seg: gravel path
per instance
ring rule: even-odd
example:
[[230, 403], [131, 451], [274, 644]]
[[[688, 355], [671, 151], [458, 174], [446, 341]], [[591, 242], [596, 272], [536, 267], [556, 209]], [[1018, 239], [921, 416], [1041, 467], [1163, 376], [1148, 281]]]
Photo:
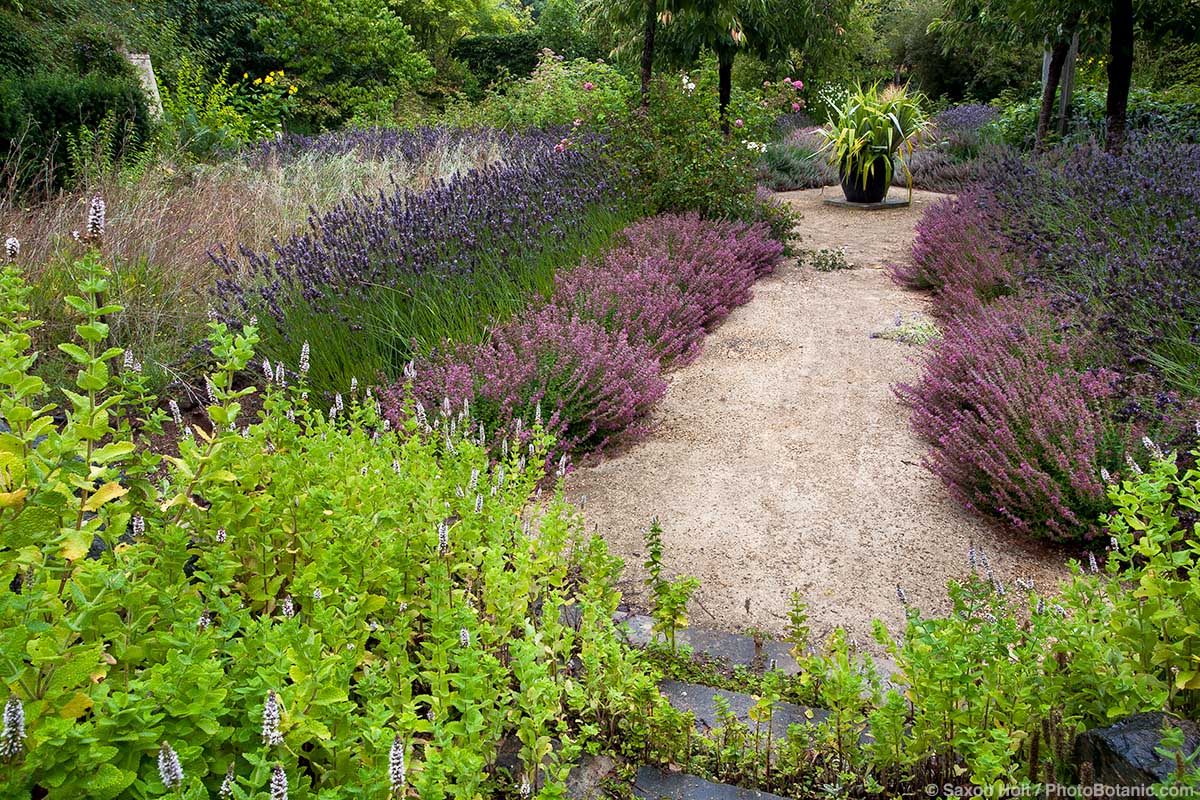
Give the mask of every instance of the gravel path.
[[643, 533], [653, 515], [662, 520], [668, 572], [694, 575], [703, 582], [691, 617], [694, 625], [738, 630], [751, 626], [778, 633], [785, 625], [789, 594], [797, 588], [808, 605], [817, 642], [838, 625], [864, 645], [870, 638], [871, 619], [880, 618], [894, 630], [904, 618], [896, 594], [897, 583], [924, 613], [946, 612], [945, 580], [966, 574], [966, 553], [972, 541], [985, 549], [997, 574], [1006, 579], [1025, 576], [1048, 588], [1064, 575], [1066, 554], [1007, 535], [961, 510], [920, 463], [925, 448], [912, 432], [890, 386], [916, 375], [915, 349], [897, 342], [868, 338], [896, 317], [923, 310], [923, 296], [894, 286], [882, 268], [884, 261], [908, 258], [914, 223], [938, 194], [916, 192], [911, 209], [864, 212], [822, 205], [822, 189], [780, 195], [802, 211], [801, 249], [843, 248], [854, 270], [819, 274], [792, 261], [756, 286], [756, 296], [708, 337], [703, 354], [691, 365], [670, 375], [670, 392], [655, 412], [654, 431], [645, 441], [571, 474], [566, 487], [572, 500], [585, 498], [584, 515], [626, 562], [625, 594], [634, 605], [644, 604]]

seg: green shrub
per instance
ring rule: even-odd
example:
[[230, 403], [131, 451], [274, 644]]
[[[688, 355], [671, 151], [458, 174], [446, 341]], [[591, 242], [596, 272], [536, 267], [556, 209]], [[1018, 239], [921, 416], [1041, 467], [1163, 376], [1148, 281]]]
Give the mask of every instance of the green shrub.
[[724, 135], [720, 128], [715, 94], [682, 76], [662, 76], [653, 83], [648, 107], [640, 108], [610, 128], [611, 146], [617, 153], [616, 160], [635, 172], [643, 187], [641, 193], [654, 213], [696, 211], [709, 218], [749, 219], [758, 214], [754, 162], [762, 143]]
[[294, 110], [296, 87], [288, 82], [282, 69], [252, 79], [248, 73], [243, 74], [242, 80], [230, 83], [225, 69], [213, 80], [209, 80], [201, 66], [183, 58], [172, 87], [163, 87], [164, 136], [173, 147], [184, 150], [199, 158], [209, 158], [237, 147], [282, 133], [284, 119]]
[[18, 183], [27, 183], [40, 174], [52, 176], [53, 185], [63, 186], [79, 176], [71, 171], [65, 140], [84, 128], [99, 129], [108, 118], [116, 125], [113, 136], [122, 153], [135, 153], [150, 136], [151, 123], [140, 83], [130, 75], [111, 77], [96, 72], [81, 77], [61, 72], [26, 77], [12, 77], [0, 83], [0, 153], [4, 153], [8, 162], [4, 171], [22, 176]]
[[611, 65], [582, 59], [569, 60], [544, 49], [536, 67], [528, 78], [495, 88], [484, 101], [482, 111], [485, 123], [500, 127], [518, 127], [572, 124], [576, 120], [583, 120], [591, 127], [604, 127], [626, 116], [636, 92], [633, 82]]
[[569, 59], [582, 58], [594, 60], [602, 55], [601, 49], [595, 37], [586, 30], [582, 12], [578, 0], [546, 0], [540, 11], [537, 23], [537, 34], [540, 46], [551, 50]]
[[453, 56], [464, 62], [482, 86], [486, 87], [506, 76], [521, 78], [528, 76], [538, 66], [540, 46], [537, 34], [532, 32], [468, 37], [457, 42], [451, 52]]
[[[286, 780], [290, 797], [390, 796], [411, 790], [422, 798], [473, 798], [529, 783], [544, 796], [561, 796], [566, 769], [583, 748], [647, 747], [645, 718], [662, 705], [652, 680], [626, 653], [612, 624], [619, 566], [557, 493], [534, 501], [546, 440], [535, 427], [532, 449], [492, 465], [465, 415], [411, 422], [399, 433], [382, 426], [369, 393], [337, 401], [327, 417], [306, 403], [305, 356], [295, 371], [275, 366], [256, 423], [242, 419], [254, 387], [235, 389], [235, 377], [250, 364], [257, 333], [211, 322], [209, 344], [215, 364], [204, 421], [163, 419], [139, 374], [106, 339], [108, 275], [94, 249], [77, 264], [81, 282], [66, 303], [78, 313], [77, 341], [59, 345], [79, 369], [64, 421], [57, 425], [35, 376], [22, 279], [12, 267], [0, 273], [0, 566], [13, 589], [0, 593], [0, 663], [11, 691], [9, 709], [23, 708], [26, 729], [19, 736], [7, 712], [0, 794], [148, 798], [172, 789], [187, 797], [211, 797], [228, 784], [236, 797], [262, 797]], [[497, 745], [515, 739], [521, 765], [513, 776], [496, 767]], [[578, 624], [564, 624], [559, 609], [573, 603]]]
[[296, 79], [305, 100], [297, 113], [302, 122], [315, 128], [331, 127], [350, 120], [391, 120], [401, 99], [431, 78], [434, 71], [426, 54], [420, 51], [406, 24], [385, 0], [272, 0], [273, 15], [261, 15], [256, 18], [255, 38], [262, 43], [264, 53], [277, 63], [286, 64]]

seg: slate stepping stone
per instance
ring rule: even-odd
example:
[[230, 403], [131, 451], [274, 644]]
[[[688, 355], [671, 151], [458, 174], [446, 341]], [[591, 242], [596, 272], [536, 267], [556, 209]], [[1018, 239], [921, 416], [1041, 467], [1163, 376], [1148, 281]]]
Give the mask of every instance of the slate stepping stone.
[[[731, 666], [742, 665], [746, 666], [757, 665], [768, 667], [774, 662], [776, 669], [790, 676], [799, 673], [800, 667], [790, 653], [791, 644], [778, 641], [765, 641], [759, 649], [752, 637], [699, 628], [687, 628], [676, 632], [676, 645], [689, 647], [694, 651], [718, 659]], [[619, 625], [624, 627], [628, 641], [631, 645], [643, 647], [656, 640], [665, 644], [665, 639], [661, 636], [656, 637], [652, 631], [653, 619], [645, 615], [630, 615], [616, 620]]]
[[651, 767], [643, 767], [638, 770], [634, 781], [633, 792], [634, 797], [644, 800], [662, 800], [666, 797], [670, 800], [787, 800], [780, 796], [756, 790], [714, 783], [695, 776], [682, 773], [674, 773]]
[[[670, 680], [663, 680], [659, 685], [660, 691], [675, 709], [694, 714], [697, 729], [703, 733], [720, 725], [714, 696], [720, 696], [729, 703], [731, 713], [741, 722], [750, 726], [753, 731], [755, 723], [750, 720], [750, 709], [758, 702], [748, 694]], [[786, 702], [775, 703], [770, 723], [771, 737], [777, 740], [786, 735], [789, 726], [793, 724], [819, 724], [830, 716], [827, 710], [813, 709]], [[768, 727], [764, 725], [761, 731], [765, 734]]]

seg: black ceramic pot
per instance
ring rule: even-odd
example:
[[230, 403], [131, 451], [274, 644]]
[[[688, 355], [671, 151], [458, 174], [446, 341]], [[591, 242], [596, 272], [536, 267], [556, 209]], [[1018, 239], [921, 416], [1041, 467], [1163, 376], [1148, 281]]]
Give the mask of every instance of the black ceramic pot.
[[854, 203], [879, 203], [886, 197], [890, 184], [890, 179], [882, 159], [877, 159], [871, 172], [864, 185], [862, 174], [857, 164], [852, 164], [850, 169], [844, 159], [839, 167], [839, 176], [842, 188], [847, 201]]

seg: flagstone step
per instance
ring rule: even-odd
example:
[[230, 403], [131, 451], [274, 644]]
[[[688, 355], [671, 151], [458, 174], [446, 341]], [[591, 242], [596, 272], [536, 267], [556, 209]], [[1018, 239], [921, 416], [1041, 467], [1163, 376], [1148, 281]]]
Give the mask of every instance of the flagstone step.
[[644, 800], [787, 800], [779, 796], [757, 790], [716, 783], [692, 775], [667, 771], [652, 767], [641, 767], [634, 778], [633, 797]]
[[[800, 667], [790, 653], [791, 643], [769, 640], [758, 643], [750, 636], [700, 628], [685, 628], [675, 632], [676, 647], [686, 646], [696, 653], [702, 653], [719, 660], [730, 666], [744, 666], [768, 669], [773, 667], [788, 675], [798, 674]], [[664, 636], [653, 634], [653, 619], [648, 615], [618, 613], [614, 621], [624, 630], [627, 640], [632, 646], [644, 647], [653, 642], [666, 643]]]

